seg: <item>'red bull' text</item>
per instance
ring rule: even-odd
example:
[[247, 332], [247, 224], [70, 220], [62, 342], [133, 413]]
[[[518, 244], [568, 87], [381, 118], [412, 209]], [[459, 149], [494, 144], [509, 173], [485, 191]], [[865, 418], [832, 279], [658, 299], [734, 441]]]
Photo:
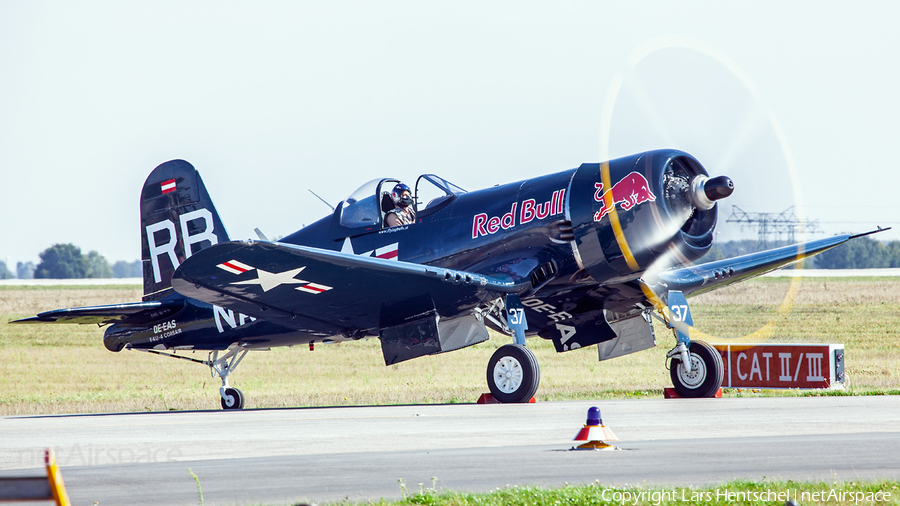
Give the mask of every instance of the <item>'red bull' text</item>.
[[473, 220], [472, 239], [494, 234], [501, 230], [508, 230], [519, 224], [525, 224], [537, 219], [541, 219], [564, 213], [564, 201], [565, 189], [554, 191], [550, 200], [540, 204], [534, 199], [523, 200], [520, 206], [518, 202], [513, 203], [509, 212], [500, 216], [489, 217], [484, 213], [474, 215]]

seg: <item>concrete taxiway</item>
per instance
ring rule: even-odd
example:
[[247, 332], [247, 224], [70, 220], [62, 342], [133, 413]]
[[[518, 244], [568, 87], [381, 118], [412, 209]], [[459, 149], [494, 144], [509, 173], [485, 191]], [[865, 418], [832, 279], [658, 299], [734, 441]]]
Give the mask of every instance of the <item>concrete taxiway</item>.
[[[75, 503], [125, 504], [197, 504], [197, 489], [188, 469], [199, 477], [206, 502], [236, 504], [259, 502], [286, 504], [302, 501], [353, 500], [401, 497], [401, 480], [409, 491], [431, 486], [460, 491], [485, 491], [509, 485], [561, 486], [566, 483], [647, 484], [678, 487], [718, 483], [740, 478], [809, 480], [900, 479], [900, 396], [870, 397], [754, 398], [548, 402], [526, 405], [438, 405], [323, 408], [16, 417], [0, 418], [0, 475], [39, 475], [43, 447], [54, 447], [71, 497]], [[588, 407], [599, 405], [604, 423], [617, 434], [619, 451], [573, 452], [571, 439], [584, 423]]]

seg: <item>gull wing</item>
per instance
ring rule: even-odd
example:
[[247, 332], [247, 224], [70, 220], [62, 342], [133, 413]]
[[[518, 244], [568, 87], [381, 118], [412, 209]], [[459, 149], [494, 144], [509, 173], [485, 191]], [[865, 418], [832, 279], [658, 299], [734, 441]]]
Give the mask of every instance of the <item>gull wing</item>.
[[360, 256], [315, 248], [261, 241], [222, 243], [203, 250], [190, 257], [175, 272], [172, 283], [175, 290], [183, 295], [279, 323], [300, 330], [306, 330], [317, 322], [323, 328], [340, 329], [345, 333], [389, 327], [422, 317], [433, 311], [444, 318], [466, 314], [479, 304], [518, 289], [522, 286], [509, 278], [479, 274], [399, 261]]
[[644, 280], [654, 293], [664, 293], [668, 291], [681, 291], [686, 296], [699, 294], [762, 275], [797, 262], [805, 258], [821, 253], [853, 239], [888, 229], [880, 229], [872, 232], [855, 235], [842, 235], [754, 253], [732, 258], [676, 269], [667, 270], [659, 274], [658, 280]]

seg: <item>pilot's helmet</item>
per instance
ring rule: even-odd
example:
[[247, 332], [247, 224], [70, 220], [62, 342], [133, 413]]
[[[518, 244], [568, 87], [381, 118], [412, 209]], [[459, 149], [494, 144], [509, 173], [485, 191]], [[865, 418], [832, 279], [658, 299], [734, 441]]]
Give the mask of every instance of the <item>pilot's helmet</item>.
[[[406, 184], [402, 183], [397, 183], [394, 187], [392, 191], [392, 198], [395, 204], [404, 207], [409, 207], [412, 203], [411, 190]], [[409, 192], [410, 195], [404, 196], [404, 192]]]

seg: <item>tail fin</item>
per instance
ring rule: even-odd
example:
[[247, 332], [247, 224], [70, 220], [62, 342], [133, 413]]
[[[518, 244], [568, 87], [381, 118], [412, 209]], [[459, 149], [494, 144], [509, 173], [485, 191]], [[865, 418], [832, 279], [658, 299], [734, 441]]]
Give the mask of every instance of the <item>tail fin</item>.
[[171, 278], [176, 268], [187, 258], [201, 250], [215, 244], [230, 240], [197, 170], [188, 162], [181, 160], [173, 160], [157, 166], [146, 179], [141, 196], [142, 257], [143, 269], [144, 301], [162, 298], [171, 287]]

